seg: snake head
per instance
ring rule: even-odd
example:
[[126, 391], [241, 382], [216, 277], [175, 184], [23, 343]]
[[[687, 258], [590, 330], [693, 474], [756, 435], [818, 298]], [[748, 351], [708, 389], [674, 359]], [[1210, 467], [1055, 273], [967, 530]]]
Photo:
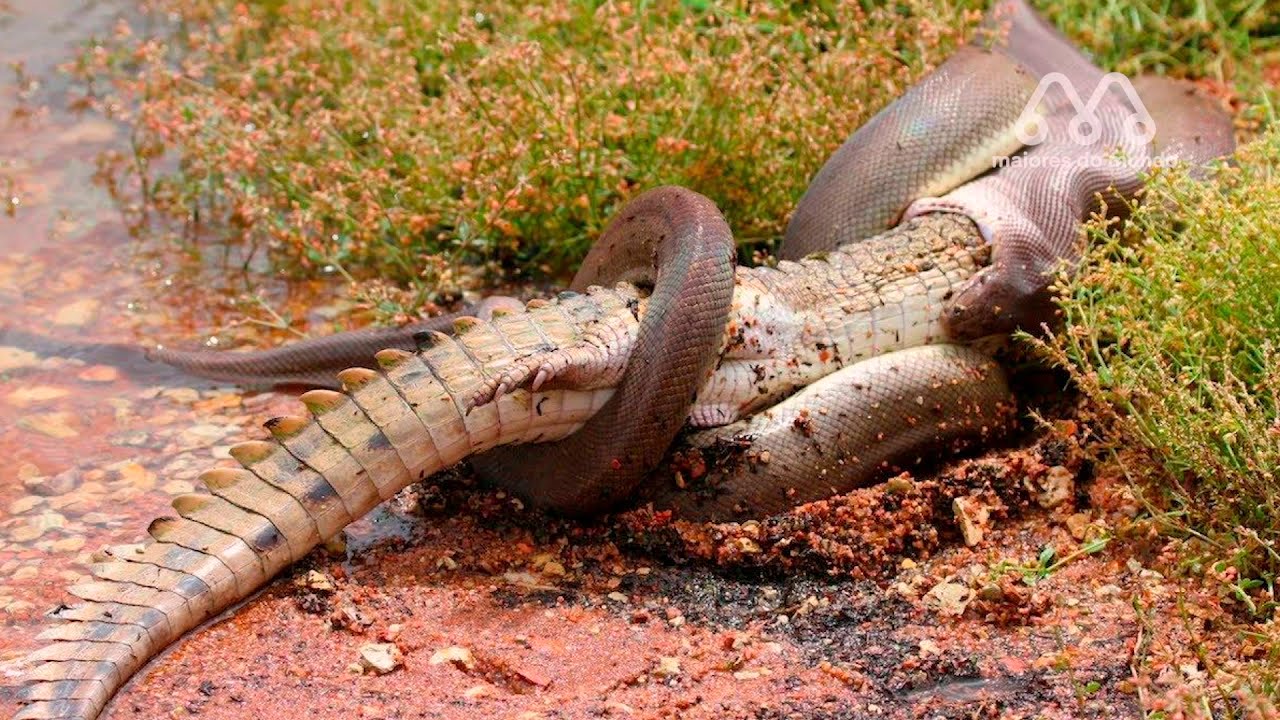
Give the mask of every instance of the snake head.
[[993, 50], [1022, 65], [1040, 80], [1032, 99], [1043, 110], [1043, 137], [983, 175], [939, 197], [915, 200], [903, 216], [907, 218], [934, 212], [956, 212], [972, 218], [992, 247], [992, 263], [952, 298], [944, 319], [952, 338], [966, 340], [1023, 329], [1034, 332], [1056, 319], [1053, 284], [1064, 270], [1072, 270], [1079, 263], [1084, 247], [1083, 224], [1095, 214], [1118, 220], [1127, 215], [1149, 168], [1174, 161], [1202, 165], [1235, 150], [1231, 119], [1216, 102], [1185, 82], [1146, 77], [1132, 81], [1117, 73], [1105, 73], [1088, 62], [1070, 42], [1020, 0], [1004, 0], [992, 11], [988, 24]]

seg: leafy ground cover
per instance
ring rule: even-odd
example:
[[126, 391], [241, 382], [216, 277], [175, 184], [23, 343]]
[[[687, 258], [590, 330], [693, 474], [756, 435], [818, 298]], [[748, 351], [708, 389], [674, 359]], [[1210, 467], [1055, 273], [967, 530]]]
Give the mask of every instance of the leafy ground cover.
[[[564, 278], [615, 208], [640, 188], [679, 183], [709, 195], [724, 210], [747, 254], [774, 242], [812, 174], [844, 137], [950, 51], [982, 13], [981, 2], [830, 3], [592, 2], [333, 3], [320, 0], [242, 4], [202, 0], [179, 3], [153, 14], [154, 22], [171, 30], [134, 37], [128, 26], [87, 50], [73, 69], [86, 88], [86, 100], [133, 125], [133, 154], [110, 158], [107, 173], [136, 204], [135, 220], [166, 218], [175, 237], [194, 244], [234, 242], [297, 274], [338, 268], [365, 282], [376, 277], [408, 293], [366, 283], [359, 288], [390, 312], [411, 312], [424, 302], [480, 280]], [[1154, 71], [1207, 78], [1240, 109], [1242, 125], [1256, 126], [1266, 114], [1261, 51], [1275, 46], [1276, 21], [1260, 1], [1060, 4], [1049, 8], [1060, 25], [1093, 52], [1100, 64], [1127, 72]]]
[[1275, 582], [1280, 563], [1280, 501], [1277, 494], [1280, 461], [1280, 245], [1277, 163], [1280, 159], [1280, 134], [1271, 131], [1237, 152], [1237, 166], [1221, 168], [1207, 183], [1181, 172], [1164, 172], [1151, 179], [1145, 200], [1120, 234], [1093, 227], [1090, 259], [1084, 272], [1064, 282], [1064, 327], [1039, 347], [1068, 370], [1095, 417], [1104, 461], [1116, 464], [1130, 476], [1158, 526], [1182, 539], [1182, 563], [1187, 572], [1215, 574], [1255, 617], [1272, 617], [1276, 608]]
[[[131, 125], [133, 152], [104, 157], [102, 171], [138, 228], [166, 234], [197, 252], [230, 244], [247, 259], [300, 275], [339, 271], [351, 279], [353, 295], [385, 318], [411, 316], [425, 303], [490, 283], [564, 278], [614, 210], [634, 192], [665, 182], [686, 185], [709, 195], [726, 213], [747, 256], [769, 250], [812, 174], [846, 135], [950, 51], [981, 15], [978, 1], [909, 0], [886, 6], [873, 3], [507, 1], [458, 3], [285, 0], [247, 4], [194, 0], [160, 7], [146, 36], [127, 26], [88, 48], [70, 70], [83, 84], [85, 102]], [[1280, 14], [1264, 0], [1141, 0], [1123, 3], [1070, 0], [1043, 9], [1106, 68], [1193, 77], [1232, 107], [1244, 145], [1235, 164], [1200, 182], [1173, 170], [1154, 177], [1145, 202], [1119, 234], [1095, 226], [1088, 270], [1063, 282], [1063, 328], [1038, 347], [1069, 372], [1087, 407], [1099, 460], [1128, 474], [1147, 507], [1147, 519], [1178, 542], [1177, 569], [1211, 579], [1238, 601], [1261, 638], [1274, 637], [1275, 581], [1280, 559], [1276, 482], [1280, 463], [1280, 135], [1268, 130], [1280, 69]], [[1248, 681], [1261, 697], [1275, 694], [1280, 651], [1271, 642]], [[1235, 712], [1225, 700], [1209, 713]]]

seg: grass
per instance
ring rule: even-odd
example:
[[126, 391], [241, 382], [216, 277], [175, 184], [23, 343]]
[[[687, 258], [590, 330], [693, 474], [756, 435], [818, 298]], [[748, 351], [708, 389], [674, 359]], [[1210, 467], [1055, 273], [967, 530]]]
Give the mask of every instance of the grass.
[[74, 69], [96, 105], [131, 114], [136, 152], [114, 159], [116, 187], [135, 189], [139, 209], [176, 223], [182, 237], [229, 236], [296, 273], [340, 265], [359, 280], [375, 277], [410, 287], [400, 311], [469, 283], [566, 277], [617, 206], [638, 191], [663, 183], [682, 184], [710, 195], [728, 216], [740, 241], [750, 248], [776, 239], [810, 176], [847, 133], [948, 53], [978, 16], [977, 12], [914, 0], [885, 8], [819, 3], [801, 10], [779, 3], [644, 2], [637, 6], [576, 0], [529, 4], [517, 2], [397, 3], [298, 0], [240, 6], [207, 0], [175, 5], [184, 21], [176, 39], [140, 41], [125, 34], [89, 49]]
[[[638, 191], [664, 182], [685, 185], [710, 196], [727, 215], [746, 256], [772, 247], [812, 175], [844, 137], [960, 43], [986, 6], [977, 0], [901, 0], [895, 3], [668, 0], [410, 1], [264, 0], [244, 5], [218, 0], [161, 0], [145, 36], [126, 26], [89, 47], [69, 69], [84, 89], [84, 101], [132, 127], [132, 152], [105, 157], [102, 174], [139, 230], [161, 233], [197, 251], [230, 245], [248, 263], [303, 276], [338, 271], [357, 298], [387, 319], [413, 316], [423, 304], [474, 286], [566, 278], [614, 209]], [[1170, 170], [1155, 176], [1145, 202], [1118, 236], [1093, 227], [1089, 269], [1064, 283], [1064, 327], [1040, 348], [1069, 371], [1090, 406], [1102, 453], [1130, 476], [1162, 530], [1182, 540], [1185, 568], [1211, 580], [1256, 619], [1274, 614], [1280, 519], [1276, 490], [1280, 451], [1280, 134], [1269, 130], [1280, 73], [1280, 12], [1271, 0], [1068, 0], [1036, 3], [1104, 68], [1192, 77], [1230, 104], [1247, 144], [1237, 164], [1202, 183]], [[1274, 620], [1258, 629], [1263, 668], [1280, 655]], [[1249, 687], [1254, 699], [1276, 696], [1275, 676], [1263, 670]], [[1021, 568], [1030, 579], [1047, 575], [1073, 554]]]
[[[1227, 671], [1204, 660], [1202, 664], [1215, 686], [1183, 697], [1173, 692], [1158, 699], [1163, 710], [1148, 717], [1174, 717], [1173, 710], [1190, 712], [1189, 717], [1272, 717], [1280, 695], [1277, 576], [1280, 568], [1280, 314], [1280, 132], [1272, 130], [1239, 150], [1234, 167], [1223, 167], [1207, 180], [1192, 179], [1185, 170], [1164, 170], [1150, 180], [1145, 198], [1121, 232], [1109, 232], [1098, 222], [1091, 229], [1091, 247], [1085, 271], [1063, 281], [1063, 326], [1048, 341], [1036, 341], [1048, 358], [1067, 368], [1085, 400], [1099, 439], [1094, 448], [1107, 464], [1124, 472], [1147, 507], [1150, 523], [1176, 542], [1177, 570], [1206, 585], [1241, 616], [1257, 621], [1247, 633], [1259, 661]], [[1200, 627], [1185, 630], [1203, 659], [1213, 655], [1199, 638]]]
[[1092, 54], [1099, 66], [1131, 75], [1149, 72], [1204, 81], [1232, 103], [1242, 127], [1256, 131], [1272, 118], [1271, 104], [1275, 96], [1275, 70], [1280, 59], [1275, 55], [1280, 45], [1280, 12], [1271, 0], [1107, 0], [1102, 2], [1039, 3], [1049, 18]]
[[[391, 316], [409, 315], [425, 302], [473, 285], [567, 277], [613, 210], [637, 191], [663, 183], [683, 184], [710, 196], [726, 214], [746, 254], [772, 246], [812, 174], [845, 136], [947, 54], [967, 33], [984, 8], [977, 0], [907, 0], [897, 3], [645, 1], [638, 4], [576, 0], [381, 3], [292, 0], [239, 4], [216, 0], [162, 3], [152, 18], [159, 31], [136, 37], [127, 26], [90, 47], [72, 68], [90, 103], [131, 123], [134, 151], [107, 159], [105, 176], [130, 205], [136, 227], [163, 228], [195, 249], [232, 242], [248, 261], [268, 256], [274, 267], [304, 275], [341, 269], [362, 282], [355, 289]], [[1261, 117], [1259, 50], [1276, 46], [1262, 0], [1104, 4], [1075, 0], [1053, 5], [1055, 19], [1105, 65], [1131, 72], [1150, 70], [1208, 78], [1225, 90], [1235, 82], [1247, 123]]]
[[[1238, 588], [1254, 612], [1274, 610], [1274, 583], [1280, 564], [1280, 402], [1280, 146], [1280, 133], [1272, 131], [1238, 151], [1236, 167], [1224, 168], [1204, 183], [1180, 171], [1165, 171], [1152, 178], [1145, 200], [1119, 235], [1094, 226], [1088, 269], [1068, 281], [1062, 305], [1066, 324], [1048, 347], [1055, 358], [1071, 369], [1077, 385], [1092, 402], [1112, 437], [1138, 442], [1154, 462], [1125, 462], [1132, 475], [1144, 480], [1154, 472], [1158, 483], [1140, 482], [1155, 505], [1166, 510], [1161, 520], [1208, 545], [1254, 585]], [[1250, 590], [1261, 590], [1268, 599], [1263, 607], [1252, 606]]]

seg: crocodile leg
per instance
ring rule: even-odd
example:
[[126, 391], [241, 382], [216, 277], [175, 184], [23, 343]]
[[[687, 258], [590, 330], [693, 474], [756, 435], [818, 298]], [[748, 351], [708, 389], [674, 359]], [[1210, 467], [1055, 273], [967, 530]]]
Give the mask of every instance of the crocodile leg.
[[378, 354], [379, 370], [357, 369], [341, 373], [346, 392], [316, 391], [303, 396], [312, 418], [278, 418], [266, 424], [274, 440], [242, 443], [231, 451], [243, 468], [216, 468], [201, 476], [210, 493], [181, 496], [173, 502], [177, 515], [152, 522], [149, 543], [111, 549], [110, 559], [93, 567], [94, 580], [70, 588], [84, 603], [54, 613], [67, 622], [44, 633], [50, 645], [30, 656], [36, 665], [20, 695], [29, 702], [15, 718], [94, 718], [113, 693], [155, 654], [194, 627], [252, 593], [280, 571], [400, 489], [465, 457], [504, 443], [565, 438], [602, 407], [614, 391], [609, 387], [531, 392], [517, 388], [482, 409], [469, 407], [474, 390], [521, 354], [578, 342], [588, 327], [605, 322], [632, 334], [638, 322], [633, 309], [639, 298], [625, 286], [617, 290], [600, 289], [543, 305], [529, 312], [501, 316], [488, 323], [472, 319], [460, 322], [457, 339], [437, 334], [423, 338], [420, 352], [386, 351]]
[[[607, 509], [630, 497], [634, 489], [659, 462], [682, 425], [695, 396], [716, 363], [733, 302], [735, 245], [728, 225], [713, 202], [684, 188], [665, 187], [645, 192], [617, 214], [590, 253], [575, 283], [649, 280], [654, 285], [630, 353], [607, 338], [618, 335], [613, 329], [598, 335], [597, 354], [582, 356], [590, 365], [587, 375], [608, 379], [609, 357], [627, 356], [615, 396], [568, 441], [502, 449], [474, 458], [472, 464], [482, 476], [499, 481], [543, 507], [578, 516]], [[540, 387], [540, 372], [524, 379]], [[492, 388], [476, 387], [476, 397], [484, 397]]]

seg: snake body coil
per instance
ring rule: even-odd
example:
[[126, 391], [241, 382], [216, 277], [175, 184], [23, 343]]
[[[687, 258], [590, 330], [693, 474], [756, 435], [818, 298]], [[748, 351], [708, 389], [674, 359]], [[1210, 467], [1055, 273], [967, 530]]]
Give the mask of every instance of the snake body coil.
[[[241, 443], [230, 450], [240, 468], [213, 468], [201, 476], [209, 492], [175, 499], [175, 516], [155, 520], [144, 543], [112, 548], [92, 579], [69, 590], [84, 602], [53, 613], [66, 622], [44, 632], [16, 720], [97, 717], [118, 689], [154, 655], [200, 623], [248, 596], [289, 565], [407, 485], [469, 457], [490, 477], [550, 509], [579, 514], [614, 507], [632, 495], [686, 421], [701, 429], [687, 439], [695, 447], [728, 442], [743, 449], [738, 461], [697, 489], [650, 486], [649, 497], [697, 518], [768, 512], [869, 481], [943, 447], [991, 438], [1010, 407], [1004, 377], [988, 358], [945, 342], [1033, 318], [1049, 258], [1062, 250], [1102, 188], [1128, 194], [1137, 186], [1128, 171], [990, 174], [952, 190], [964, 177], [1016, 148], [1012, 136], [1032, 81], [1059, 60], [1083, 80], [1097, 72], [1019, 0], [1006, 0], [995, 7], [989, 25], [1007, 24], [1001, 39], [966, 48], [847, 142], [814, 181], [788, 231], [785, 259], [776, 269], [734, 269], [730, 230], [710, 200], [684, 189], [663, 188], [644, 194], [620, 211], [575, 281], [576, 292], [481, 319], [451, 317], [451, 337], [437, 323], [391, 338], [375, 333], [321, 343], [287, 357], [305, 366], [160, 356], [200, 371], [307, 379], [377, 342], [394, 339], [370, 368], [352, 367], [337, 374], [343, 391], [314, 390], [301, 396], [313, 417], [280, 417], [266, 424], [272, 440]], [[1173, 122], [1158, 148], [1199, 158], [1219, 154], [1230, 141], [1194, 122]], [[1082, 151], [1051, 141], [1026, 153], [1072, 158]], [[1110, 97], [1100, 117], [1109, 129], [1124, 115], [1124, 100]], [[1176, 93], [1160, 93], [1174, 113], [1182, 104]], [[1044, 117], [1052, 128], [1064, 121], [1059, 107]], [[907, 222], [885, 231], [906, 209]]]

